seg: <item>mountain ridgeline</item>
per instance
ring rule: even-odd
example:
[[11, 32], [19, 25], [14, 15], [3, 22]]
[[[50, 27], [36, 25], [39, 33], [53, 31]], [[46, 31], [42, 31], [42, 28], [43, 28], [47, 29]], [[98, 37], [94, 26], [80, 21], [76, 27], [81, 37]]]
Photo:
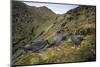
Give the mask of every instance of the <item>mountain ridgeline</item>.
[[[49, 24], [51, 23], [47, 24], [46, 22], [53, 20], [56, 16], [51, 10], [46, 7], [38, 7], [40, 8], [28, 6], [25, 4], [21, 2], [13, 2], [12, 5], [12, 28], [13, 42], [14, 45], [12, 45], [16, 47], [16, 46], [20, 47], [17, 45], [20, 45], [20, 43], [22, 40], [24, 44], [24, 40], [27, 39], [28, 39], [26, 42], [25, 40], [26, 44], [29, 40], [30, 42], [30, 40], [33, 36], [37, 35], [38, 31], [37, 30], [39, 26], [40, 28], [43, 24], [45, 29], [45, 25], [44, 24], [50, 25]], [[16, 49], [18, 48], [14, 48], [14, 52]], [[40, 34], [42, 30], [41, 28], [41, 31], [39, 31]]]
[[[79, 5], [79, 6], [75, 8], [70, 10], [64, 14], [56, 14], [51, 10], [45, 6], [41, 7], [29, 6], [24, 3], [20, 1], [12, 1], [12, 47], [13, 53], [12, 51], [13, 59], [12, 57], [13, 64], [17, 65], [30, 64], [35, 64], [52, 63], [69, 62], [87, 61], [94, 61], [96, 56], [96, 50], [95, 52], [96, 46], [95, 41], [96, 31], [95, 27], [96, 21], [96, 8], [95, 6], [91, 6]], [[59, 47], [54, 48], [50, 48], [45, 51], [42, 52], [41, 55], [29, 52], [30, 53], [24, 54], [23, 55], [23, 51], [21, 48], [27, 44], [31, 43], [31, 42], [39, 40], [44, 38], [45, 39], [46, 39], [51, 43], [56, 34], [56, 32], [60, 30], [61, 29], [63, 29], [65, 33], [65, 38], [61, 45], [59, 46], [63, 49], [57, 48]], [[73, 44], [71, 40], [70, 33], [74, 31], [76, 31], [77, 34], [79, 34], [83, 36], [83, 39], [79, 47], [80, 47], [80, 50], [76, 50], [71, 48], [72, 44]], [[56, 50], [57, 49], [59, 50]]]

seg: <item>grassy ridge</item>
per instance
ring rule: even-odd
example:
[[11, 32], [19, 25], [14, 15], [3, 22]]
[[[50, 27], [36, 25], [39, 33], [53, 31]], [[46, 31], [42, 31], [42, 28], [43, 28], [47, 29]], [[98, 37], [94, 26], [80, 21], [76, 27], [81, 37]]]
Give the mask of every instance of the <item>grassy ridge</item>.
[[[80, 6], [74, 9], [70, 10], [66, 13], [62, 15], [57, 15], [51, 11], [51, 10], [44, 6], [45, 7], [38, 7], [40, 8], [34, 7], [33, 7], [23, 4], [25, 3], [13, 1], [12, 4], [13, 8], [12, 6], [12, 33], [13, 57], [13, 63], [17, 65], [34, 64], [52, 63], [57, 63], [70, 62], [87, 61], [95, 61], [96, 59], [96, 50], [95, 52], [96, 46], [95, 37], [96, 31], [95, 27], [96, 21], [95, 11], [96, 7], [94, 6]], [[24, 51], [19, 48], [33, 41], [34, 40], [38, 40], [43, 38], [48, 39], [51, 44], [52, 42], [52, 41], [56, 34], [56, 32], [60, 30], [61, 29], [63, 29], [65, 32], [65, 37], [66, 37], [64, 41], [62, 41], [61, 45], [57, 47], [53, 47], [48, 49], [44, 48], [46, 49], [40, 53], [33, 53], [31, 52], [25, 53], [22, 52]], [[79, 50], [71, 48], [73, 44], [71, 38], [69, 34], [74, 31], [76, 31], [78, 35], [79, 34], [83, 36], [83, 40], [80, 45], [79, 48], [80, 48]]]

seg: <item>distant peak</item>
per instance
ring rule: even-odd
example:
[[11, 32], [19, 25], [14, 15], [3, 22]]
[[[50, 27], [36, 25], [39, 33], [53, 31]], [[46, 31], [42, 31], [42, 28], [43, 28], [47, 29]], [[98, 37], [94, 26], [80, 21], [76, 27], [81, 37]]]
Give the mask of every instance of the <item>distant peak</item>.
[[42, 6], [38, 8], [43, 8], [48, 9], [46, 6]]

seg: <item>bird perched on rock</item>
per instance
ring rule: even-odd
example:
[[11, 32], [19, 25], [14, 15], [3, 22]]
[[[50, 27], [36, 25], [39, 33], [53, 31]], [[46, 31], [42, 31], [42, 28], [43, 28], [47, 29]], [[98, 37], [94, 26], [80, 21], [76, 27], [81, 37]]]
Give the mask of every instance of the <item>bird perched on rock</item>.
[[30, 44], [28, 44], [23, 47], [25, 51], [26, 51], [39, 52], [48, 44], [49, 44], [48, 40], [38, 40], [40, 41], [33, 42]]
[[84, 38], [80, 35], [77, 35], [76, 32], [72, 32], [71, 34], [71, 38], [74, 45], [73, 49], [74, 48], [77, 47], [81, 42], [83, 39]]

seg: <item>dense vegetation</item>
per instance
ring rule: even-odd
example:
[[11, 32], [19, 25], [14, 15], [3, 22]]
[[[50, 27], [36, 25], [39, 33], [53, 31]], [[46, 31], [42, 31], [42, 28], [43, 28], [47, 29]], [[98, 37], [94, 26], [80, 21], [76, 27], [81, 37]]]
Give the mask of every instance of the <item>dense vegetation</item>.
[[[95, 28], [96, 20], [96, 7], [94, 6], [80, 6], [74, 9], [69, 10], [67, 13], [60, 15], [53, 13], [51, 10], [44, 6], [45, 7], [37, 7], [29, 6], [23, 3], [24, 2], [13, 1], [12, 4], [12, 46], [13, 50], [12, 54], [13, 56], [12, 61], [14, 65], [18, 65], [33, 64], [37, 64], [52, 63], [56, 63], [71, 62], [88, 61], [95, 61], [96, 59], [96, 34], [96, 26]], [[33, 42], [31, 41], [36, 41], [41, 39], [43, 38], [47, 39], [51, 44], [53, 39], [56, 34], [56, 32], [60, 30], [61, 29], [63, 29], [65, 32], [65, 37], [60, 46], [52, 47], [47, 49], [45, 48], [43, 49], [45, 50], [39, 53], [32, 53], [31, 51], [27, 53], [23, 53], [25, 52], [20, 48], [23, 46], [27, 44]], [[75, 31], [80, 35], [84, 38], [83, 39], [79, 47], [80, 48], [79, 50], [71, 48], [73, 45], [70, 34], [72, 32]]]

